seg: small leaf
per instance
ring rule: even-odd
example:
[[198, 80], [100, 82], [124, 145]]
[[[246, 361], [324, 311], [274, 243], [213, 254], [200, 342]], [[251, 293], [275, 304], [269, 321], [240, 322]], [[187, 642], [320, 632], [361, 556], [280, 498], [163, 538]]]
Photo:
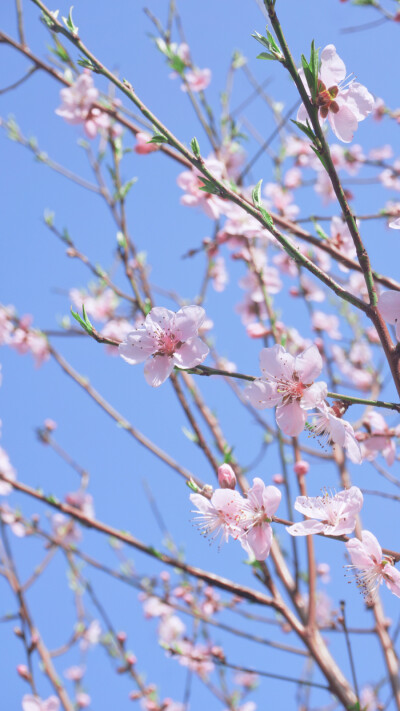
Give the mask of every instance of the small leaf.
[[195, 493], [197, 493], [199, 492], [199, 488], [195, 482], [191, 479], [188, 481], [186, 481], [187, 486]]
[[184, 61], [177, 55], [173, 55], [171, 59], [170, 60], [170, 64], [171, 68], [181, 76], [182, 76], [186, 68], [186, 65]]
[[277, 57], [273, 55], [266, 52], [263, 52], [256, 56], [257, 59], [270, 60], [276, 60], [277, 58]]
[[268, 41], [268, 39], [261, 35], [257, 32], [254, 32], [251, 36], [268, 49], [270, 49], [270, 45]]
[[261, 196], [261, 192], [262, 178], [253, 189], [252, 193], [252, 197], [253, 203], [258, 209], [262, 205]]
[[77, 37], [79, 28], [75, 26], [72, 18], [72, 14], [73, 6], [71, 6], [69, 13], [68, 18], [62, 17], [63, 22], [70, 31], [75, 37], [76, 35]]
[[138, 178], [134, 177], [128, 181], [122, 186], [121, 187], [118, 192], [118, 197], [117, 199], [121, 200], [125, 199], [132, 186], [137, 182]]
[[201, 177], [203, 184], [199, 189], [205, 192], [210, 194], [219, 195], [221, 194], [220, 190], [216, 187], [212, 181], [207, 179], [203, 177]]
[[291, 119], [291, 122], [295, 124], [314, 144], [316, 140], [316, 137], [307, 119], [307, 123], [306, 125], [300, 122]]
[[81, 57], [77, 60], [77, 64], [95, 73], [100, 73], [98, 67], [92, 61], [85, 57]]
[[73, 317], [82, 327], [89, 335], [92, 335], [93, 331], [93, 329], [92, 325], [87, 317], [84, 305], [82, 305], [82, 310], [84, 318], [82, 319], [80, 315], [76, 312], [73, 311], [72, 306], [71, 309], [71, 313]]
[[314, 152], [319, 159], [325, 169], [328, 171], [328, 167], [327, 165], [324, 157], [314, 145], [311, 146], [311, 147]]
[[262, 216], [267, 223], [270, 228], [272, 228], [274, 225], [273, 219], [272, 218], [265, 208], [261, 207], [258, 208]]
[[157, 133], [156, 132], [153, 136], [147, 143], [151, 143], [158, 144], [168, 143], [168, 138], [166, 138], [163, 134]]
[[199, 158], [200, 156], [200, 149], [198, 141], [196, 137], [193, 137], [190, 144], [192, 149], [192, 151], [196, 158]]

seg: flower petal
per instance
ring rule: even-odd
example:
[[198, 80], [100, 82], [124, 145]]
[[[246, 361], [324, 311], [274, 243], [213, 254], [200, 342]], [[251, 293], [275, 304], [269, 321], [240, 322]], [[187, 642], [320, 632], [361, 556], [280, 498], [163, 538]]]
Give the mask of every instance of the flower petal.
[[370, 114], [374, 107], [375, 101], [373, 97], [367, 89], [366, 87], [356, 82], [352, 82], [348, 89], [342, 95], [345, 102], [355, 116], [358, 122], [362, 121]]
[[305, 391], [302, 397], [301, 402], [301, 407], [306, 410], [313, 408], [321, 404], [327, 395], [327, 384], [321, 380], [320, 382], [314, 383], [308, 388]]
[[269, 554], [272, 543], [273, 536], [271, 527], [268, 523], [263, 525], [257, 525], [250, 529], [246, 535], [246, 540], [253, 552], [257, 560], [264, 560]]
[[334, 133], [338, 139], [346, 143], [348, 143], [352, 141], [354, 134], [358, 126], [358, 121], [352, 110], [346, 104], [341, 104], [337, 113], [329, 111], [328, 118], [329, 122]]
[[276, 421], [281, 430], [287, 435], [294, 437], [299, 435], [303, 430], [307, 418], [307, 414], [297, 401], [278, 406], [276, 412]]
[[131, 332], [127, 336], [125, 341], [118, 346], [119, 353], [124, 360], [131, 364], [137, 364], [142, 362], [157, 350], [157, 345], [152, 334], [149, 334], [145, 328], [141, 328]]
[[190, 338], [197, 335], [199, 329], [204, 321], [206, 314], [204, 309], [197, 305], [190, 305], [182, 308], [175, 314], [174, 323], [174, 333], [180, 341], [186, 341]]
[[274, 345], [273, 347], [261, 349], [260, 358], [260, 367], [265, 376], [267, 376], [287, 380], [291, 380], [293, 375], [295, 360], [291, 354], [287, 353], [281, 345]]
[[345, 79], [346, 73], [346, 68], [343, 60], [339, 57], [333, 44], [328, 44], [322, 51], [320, 56], [321, 60], [321, 64], [320, 77], [327, 89], [338, 84]]
[[293, 536], [302, 536], [314, 534], [322, 532], [324, 528], [324, 524], [320, 521], [312, 520], [307, 520], [305, 521], [296, 523], [291, 526], [285, 528], [288, 533]]
[[316, 378], [320, 375], [323, 365], [322, 357], [316, 345], [312, 345], [295, 358], [294, 370], [298, 375], [301, 382], [307, 384], [313, 383]]
[[399, 323], [400, 319], [400, 292], [390, 290], [382, 293], [379, 298], [378, 303], [378, 307], [384, 320], [391, 324]]
[[144, 369], [144, 375], [147, 383], [153, 387], [158, 387], [168, 378], [172, 371], [174, 366], [173, 360], [167, 356], [163, 355], [158, 355], [149, 358], [146, 362]]
[[276, 486], [270, 485], [264, 488], [262, 497], [265, 511], [268, 517], [273, 516], [279, 506], [281, 499], [282, 495], [280, 490]]
[[202, 363], [209, 353], [209, 348], [201, 339], [196, 336], [184, 343], [176, 350], [172, 357], [172, 360], [175, 365], [181, 368], [191, 368]]
[[384, 580], [387, 586], [392, 593], [400, 598], [400, 571], [390, 564], [386, 564], [384, 568], [384, 575], [383, 573]]
[[252, 406], [258, 409], [263, 409], [273, 407], [282, 402], [282, 395], [277, 392], [277, 384], [268, 382], [261, 380], [256, 380], [246, 387], [244, 393], [246, 398], [248, 399]]

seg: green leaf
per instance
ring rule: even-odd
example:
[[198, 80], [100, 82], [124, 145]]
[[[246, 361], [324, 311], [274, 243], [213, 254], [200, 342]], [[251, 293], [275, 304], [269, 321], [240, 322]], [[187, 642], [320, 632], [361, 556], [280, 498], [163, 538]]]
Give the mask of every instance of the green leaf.
[[200, 149], [198, 141], [196, 137], [194, 137], [191, 141], [191, 143], [190, 143], [192, 151], [196, 158], [199, 158], [200, 156]]
[[95, 73], [99, 73], [99, 68], [90, 60], [85, 57], [81, 57], [77, 60], [77, 64]]
[[258, 208], [262, 216], [267, 223], [269, 227], [273, 227], [274, 225], [273, 219], [272, 218], [265, 208], [261, 207]]
[[199, 492], [199, 488], [195, 482], [191, 479], [188, 481], [186, 481], [187, 486], [195, 493], [197, 493]]
[[318, 77], [319, 54], [319, 50], [315, 48], [314, 39], [311, 44], [310, 68], [313, 78], [312, 97], [314, 101], [317, 95]]
[[326, 171], [327, 170], [328, 172], [328, 167], [327, 165], [324, 157], [313, 144], [311, 147], [314, 152], [319, 159]]
[[266, 38], [255, 31], [251, 36], [268, 49], [270, 49], [270, 45], [267, 38]]
[[269, 40], [269, 45], [272, 51], [278, 54], [280, 54], [280, 49], [275, 40], [273, 36], [268, 30], [266, 27], [268, 42]]
[[[46, 26], [52, 30], [55, 28], [55, 22], [44, 12], [42, 12], [40, 19]], [[54, 19], [55, 20], [57, 20], [59, 12], [59, 10], [50, 13]]]
[[186, 68], [186, 65], [184, 61], [177, 55], [173, 55], [171, 59], [170, 60], [170, 65], [172, 69], [180, 75], [182, 76]]
[[145, 306], [144, 310], [145, 312], [145, 316], [147, 316], [150, 311], [151, 311], [152, 307], [151, 303], [149, 299], [146, 299], [145, 302], [144, 306]]
[[247, 58], [242, 55], [240, 51], [236, 50], [235, 50], [233, 54], [232, 61], [232, 66], [235, 70], [240, 68], [243, 66], [247, 63]]
[[148, 143], [161, 144], [168, 143], [168, 138], [166, 138], [163, 134], [157, 133], [155, 133], [152, 138], [148, 141]]
[[262, 205], [261, 196], [261, 192], [262, 178], [253, 189], [252, 193], [252, 197], [253, 203], [258, 209]]
[[132, 186], [137, 182], [138, 178], [134, 177], [128, 181], [122, 186], [121, 187], [118, 192], [118, 196], [117, 196], [119, 200], [124, 200], [126, 197]]
[[307, 125], [306, 125], [302, 123], [291, 119], [291, 122], [295, 124], [313, 143], [315, 143], [316, 137], [307, 119]]
[[83, 304], [82, 303], [82, 308], [83, 320], [82, 318], [78, 313], [73, 311], [72, 306], [71, 309], [71, 313], [73, 317], [82, 327], [89, 335], [93, 335], [93, 327], [87, 316], [85, 308]]
[[70, 61], [70, 57], [67, 51], [55, 36], [55, 42], [56, 46], [54, 47], [53, 47], [49, 45], [48, 48], [53, 54], [61, 59], [61, 61], [65, 62], [69, 62]]
[[256, 56], [257, 59], [270, 60], [276, 60], [277, 58], [277, 57], [271, 54], [266, 52], [263, 52]]
[[201, 190], [210, 194], [219, 195], [221, 194], [220, 190], [216, 187], [212, 181], [207, 179], [202, 176], [200, 178], [204, 184], [204, 185], [199, 188]]
[[71, 6], [69, 13], [68, 18], [62, 17], [62, 20], [66, 26], [75, 37], [76, 35], [77, 37], [79, 28], [75, 26], [72, 18], [72, 14], [73, 6]]
[[321, 239], [325, 241], [330, 239], [329, 238], [329, 237], [325, 232], [319, 223], [318, 223], [314, 220], [312, 220], [313, 225], [315, 230]]

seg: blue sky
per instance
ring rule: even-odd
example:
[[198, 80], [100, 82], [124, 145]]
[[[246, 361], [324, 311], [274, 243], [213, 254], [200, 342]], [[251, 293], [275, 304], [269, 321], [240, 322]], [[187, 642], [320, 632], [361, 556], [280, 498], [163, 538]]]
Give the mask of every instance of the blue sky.
[[[0, 353], [3, 376], [1, 391], [2, 446], [7, 450], [20, 480], [60, 497], [79, 486], [78, 476], [36, 439], [35, 430], [47, 416], [58, 422], [57, 440], [90, 474], [90, 492], [94, 495], [97, 518], [161, 547], [162, 538], [145, 493], [144, 480], [151, 489], [173, 538], [192, 563], [250, 585], [255, 583], [240, 547], [231, 543], [220, 552], [201, 539], [192, 524], [187, 486], [112, 422], [51, 360], [36, 372], [31, 359], [4, 348]], [[42, 222], [45, 208], [54, 212], [58, 229], [66, 227], [79, 248], [106, 269], [113, 263], [117, 229], [99, 197], [82, 189], [37, 162], [28, 151], [0, 132], [3, 169], [0, 173], [2, 232], [0, 243], [0, 302], [15, 305], [19, 314], [33, 313], [35, 327], [55, 329], [70, 309], [69, 288], [86, 286], [91, 279], [83, 265], [66, 257], [64, 249]], [[147, 252], [152, 284], [180, 293], [191, 302], [199, 292], [204, 268], [203, 257], [183, 261], [181, 256], [211, 234], [212, 224], [204, 215], [179, 206], [178, 165], [159, 154], [143, 157], [129, 152], [123, 162], [124, 179], [138, 176], [127, 203], [128, 224], [139, 250]], [[109, 67], [130, 80], [138, 94], [180, 139], [188, 144], [195, 134], [206, 156], [207, 140], [177, 83], [168, 78], [169, 70], [150, 37], [154, 30], [140, 3], [79, 1], [74, 7], [74, 19], [87, 46]], [[201, 453], [181, 430], [188, 425], [168, 383], [155, 391], [146, 385], [141, 370], [105, 354], [102, 347], [85, 338], [58, 338], [53, 344], [130, 422], [203, 480], [213, 482], [213, 473]], [[348, 67], [369, 90], [395, 109], [399, 99], [393, 68], [399, 63], [398, 26], [388, 23], [370, 31], [343, 35], [341, 28], [377, 18], [372, 10], [343, 5], [336, 0], [277, 1], [280, 19], [295, 58], [308, 53], [312, 38], [320, 48], [333, 42]], [[265, 30], [265, 21], [255, 2], [182, 0], [179, 4], [186, 35], [197, 66], [212, 68], [213, 78], [207, 96], [217, 115], [232, 50], [240, 49], [259, 82], [270, 76], [269, 93], [288, 108], [295, 100], [294, 89], [281, 67], [255, 60], [259, 47], [250, 35]], [[24, 135], [36, 137], [39, 145], [51, 158], [91, 181], [91, 172], [78, 141], [81, 130], [66, 125], [54, 112], [59, 103], [59, 85], [43, 72], [38, 72], [20, 88], [0, 97], [1, 117], [14, 116]], [[187, 673], [157, 645], [154, 622], [144, 620], [136, 591], [95, 571], [85, 569], [114, 625], [128, 633], [128, 647], [138, 656], [138, 669], [159, 685], [161, 695], [182, 699]], [[74, 620], [74, 597], [67, 580], [65, 560], [59, 551], [47, 571], [28, 593], [29, 606], [49, 649], [60, 647], [69, 637]], [[222, 295], [210, 291], [204, 306], [215, 325], [216, 347], [244, 372], [258, 373], [259, 343], [250, 342], [233, 308], [241, 293], [235, 282], [242, 273], [241, 266], [233, 263], [230, 284]], [[261, 432], [223, 383], [214, 378], [198, 384], [217, 415], [240, 463], [250, 464], [259, 452]], [[89, 652], [85, 681], [95, 711], [132, 709], [128, 694], [134, 684], [115, 674], [103, 648]], [[337, 542], [316, 541], [318, 560], [330, 562], [333, 581], [327, 590], [336, 605], [345, 595], [351, 626], [371, 627], [374, 620], [343, 576], [344, 557]], [[228, 660], [279, 673], [301, 674], [304, 661], [267, 648], [236, 640], [217, 630], [215, 640], [229, 650]], [[12, 622], [0, 626], [0, 681], [6, 711], [20, 708], [20, 697], [29, 690], [14, 670], [24, 659], [22, 644], [12, 633]], [[376, 269], [395, 277], [400, 255], [397, 231], [388, 231], [382, 222], [367, 223], [363, 233]], [[366, 498], [362, 517], [387, 547], [394, 547], [395, 503]], [[354, 634], [353, 643], [359, 682], [379, 681], [383, 673], [381, 653], [375, 640]], [[395, 122], [367, 120], [360, 126], [355, 140], [367, 149], [390, 142], [398, 153], [398, 127]], [[267, 704], [296, 709], [292, 687], [267, 679], [252, 697], [263, 708]], [[11, 545], [23, 580], [44, 557], [43, 543], [34, 537]], [[49, 38], [32, 3], [25, 2], [25, 27], [29, 45], [36, 54], [46, 57]], [[284, 290], [276, 300], [285, 320], [309, 338], [308, 312]], [[9, 47], [1, 46], [0, 87], [8, 86], [27, 70], [28, 61]], [[372, 184], [353, 188], [357, 211], [372, 212], [381, 208], [389, 196]], [[119, 565], [106, 537], [83, 531], [84, 549], [112, 566]], [[338, 486], [336, 471], [314, 459], [308, 480], [309, 492]], [[265, 138], [274, 128], [273, 116], [264, 103], [254, 101], [245, 114]], [[296, 198], [302, 213], [335, 214], [335, 205], [324, 206], [310, 189], [301, 189]], [[271, 448], [255, 472], [267, 482], [281, 469], [275, 448]], [[192, 711], [206, 703], [211, 711], [222, 707], [197, 680], [193, 682]], [[354, 484], [388, 490], [369, 465], [354, 470]], [[38, 511], [44, 526], [50, 510], [14, 493], [10, 501], [28, 516]], [[157, 575], [163, 567], [134, 551], [125, 551], [141, 575]], [[0, 26], [6, 33], [17, 36], [13, 3], [0, 6]], [[252, 92], [247, 79], [238, 71], [232, 102], [234, 107]], [[343, 661], [345, 676], [351, 677], [342, 637], [331, 633], [330, 650]], [[259, 160], [250, 177], [253, 181], [274, 179], [268, 156]], [[17, 609], [5, 582], [0, 581], [0, 616]], [[295, 637], [249, 622], [251, 631], [295, 644]], [[398, 603], [385, 589], [383, 596], [387, 615], [397, 623]], [[56, 663], [60, 676], [65, 668], [80, 661], [76, 647]], [[166, 0], [149, 0], [148, 7], [164, 20], [167, 12]], [[35, 663], [40, 694], [46, 699], [52, 690]], [[328, 702], [327, 694], [312, 693], [312, 708]], [[245, 146], [251, 156], [258, 147], [252, 138]], [[160, 295], [159, 305], [171, 306], [171, 301]], [[68, 14], [68, 3], [62, 3], [59, 14]], [[352, 408], [351, 419], [356, 419], [362, 409]], [[105, 90], [108, 86], [96, 76], [96, 85]], [[133, 146], [132, 136], [124, 136], [126, 147]], [[89, 615], [98, 616], [88, 600]], [[288, 548], [283, 531], [275, 530]], [[335, 312], [336, 302], [323, 307]], [[389, 385], [384, 395], [395, 397]]]

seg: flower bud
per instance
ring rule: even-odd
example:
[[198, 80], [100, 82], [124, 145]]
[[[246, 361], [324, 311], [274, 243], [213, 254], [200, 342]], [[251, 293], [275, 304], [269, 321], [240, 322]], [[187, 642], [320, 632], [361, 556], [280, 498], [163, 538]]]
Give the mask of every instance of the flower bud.
[[218, 479], [220, 487], [224, 489], [224, 488], [235, 489], [236, 483], [236, 477], [234, 472], [232, 468], [229, 464], [225, 463], [218, 467]]
[[31, 676], [28, 668], [26, 665], [20, 664], [19, 666], [18, 664], [16, 669], [19, 676], [27, 681], [31, 680]]
[[274, 483], [280, 485], [284, 483], [284, 478], [282, 474], [278, 473], [273, 475], [272, 480]]
[[298, 477], [303, 476], [307, 474], [309, 470], [309, 463], [304, 460], [300, 460], [295, 463], [294, 467], [294, 471]]

